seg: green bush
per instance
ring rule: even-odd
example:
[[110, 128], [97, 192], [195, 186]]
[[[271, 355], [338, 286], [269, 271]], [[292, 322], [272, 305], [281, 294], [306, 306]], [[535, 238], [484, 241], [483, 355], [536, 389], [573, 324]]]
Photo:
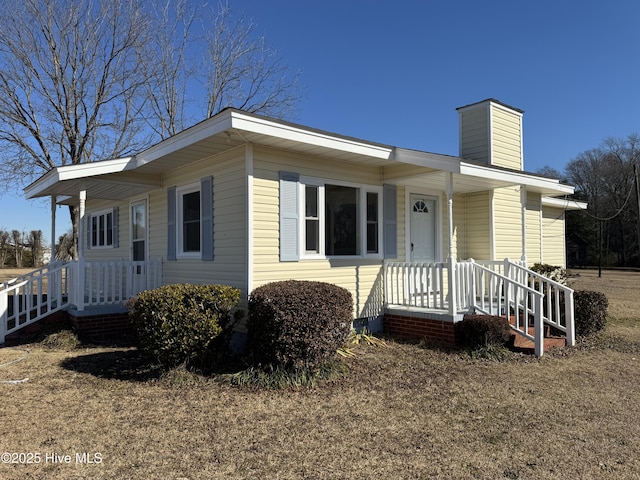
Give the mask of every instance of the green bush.
[[462, 321], [456, 324], [456, 340], [457, 344], [465, 348], [476, 349], [492, 346], [503, 346], [508, 344], [511, 340], [512, 333], [511, 328], [507, 320], [503, 317], [479, 314], [477, 315], [465, 315]]
[[567, 277], [567, 272], [565, 268], [558, 266], [554, 266], [549, 264], [535, 263], [531, 268], [531, 270], [544, 276], [550, 279], [563, 285], [566, 285]]
[[574, 302], [575, 322], [576, 336], [585, 336], [600, 331], [605, 327], [608, 307], [608, 299], [604, 293], [592, 291], [574, 291]]
[[231, 311], [239, 301], [240, 293], [237, 288], [220, 285], [204, 285], [174, 284], [143, 292], [129, 304], [130, 317], [142, 350], [164, 366], [169, 368], [181, 365], [200, 367], [207, 367], [224, 347], [219, 340], [223, 333], [232, 327]]
[[349, 336], [353, 315], [352, 295], [347, 289], [323, 282], [289, 280], [267, 284], [256, 289], [251, 293], [249, 301], [248, 334], [248, 350], [255, 363], [288, 369], [304, 368], [315, 369], [336, 354], [337, 349], [343, 346]]

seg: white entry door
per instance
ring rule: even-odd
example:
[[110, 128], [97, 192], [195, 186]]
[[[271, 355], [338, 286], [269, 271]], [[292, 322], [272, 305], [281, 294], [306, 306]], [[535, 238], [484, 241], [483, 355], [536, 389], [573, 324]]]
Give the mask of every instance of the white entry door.
[[433, 197], [415, 194], [411, 194], [409, 207], [410, 223], [410, 261], [415, 262], [423, 262], [427, 263], [436, 261], [437, 246], [436, 235], [437, 231], [436, 224], [437, 215], [436, 208], [436, 199]]

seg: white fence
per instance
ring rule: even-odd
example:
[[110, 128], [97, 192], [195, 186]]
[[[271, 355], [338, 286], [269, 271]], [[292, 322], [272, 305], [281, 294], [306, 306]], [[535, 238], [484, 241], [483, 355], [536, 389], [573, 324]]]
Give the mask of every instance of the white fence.
[[123, 261], [113, 262], [55, 263], [33, 271], [4, 283], [0, 284], [0, 344], [4, 344], [5, 336], [59, 310], [75, 305], [79, 311], [88, 306], [119, 304], [144, 290], [160, 287], [162, 279], [162, 264], [160, 260], [146, 262], [133, 262]]

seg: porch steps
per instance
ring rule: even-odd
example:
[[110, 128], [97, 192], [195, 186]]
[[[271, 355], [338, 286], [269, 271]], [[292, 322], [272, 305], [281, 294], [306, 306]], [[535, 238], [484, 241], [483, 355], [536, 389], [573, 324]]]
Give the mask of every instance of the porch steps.
[[[534, 342], [515, 330], [512, 331], [513, 343], [513, 347], [516, 351], [533, 354], [535, 353], [535, 346]], [[544, 341], [544, 351], [547, 352], [552, 349], [565, 347], [566, 343], [566, 339], [562, 336], [554, 336], [545, 334]], [[533, 327], [529, 327], [529, 334], [533, 336], [534, 332]]]

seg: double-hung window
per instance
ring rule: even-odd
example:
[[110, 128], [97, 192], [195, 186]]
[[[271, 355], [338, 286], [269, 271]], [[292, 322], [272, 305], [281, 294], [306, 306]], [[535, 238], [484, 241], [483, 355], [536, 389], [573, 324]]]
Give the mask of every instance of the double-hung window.
[[200, 184], [185, 187], [177, 190], [177, 236], [178, 256], [188, 257], [193, 256], [199, 257], [201, 248], [201, 213]]
[[114, 210], [112, 209], [92, 213], [90, 216], [89, 227], [89, 236], [90, 248], [112, 248], [114, 245]]
[[382, 208], [382, 189], [378, 187], [348, 184], [347, 183], [309, 178], [301, 178], [300, 184], [301, 210], [304, 214], [300, 230], [302, 236], [300, 243], [303, 247], [302, 256], [307, 258], [342, 257], [381, 257], [380, 249], [382, 234], [382, 226], [380, 220]]
[[173, 186], [168, 188], [167, 193], [168, 210], [167, 225], [167, 260], [174, 261], [180, 258], [195, 258], [207, 261], [214, 261], [214, 248], [213, 225], [214, 216], [213, 205], [213, 176], [202, 177], [198, 183], [182, 186]]

